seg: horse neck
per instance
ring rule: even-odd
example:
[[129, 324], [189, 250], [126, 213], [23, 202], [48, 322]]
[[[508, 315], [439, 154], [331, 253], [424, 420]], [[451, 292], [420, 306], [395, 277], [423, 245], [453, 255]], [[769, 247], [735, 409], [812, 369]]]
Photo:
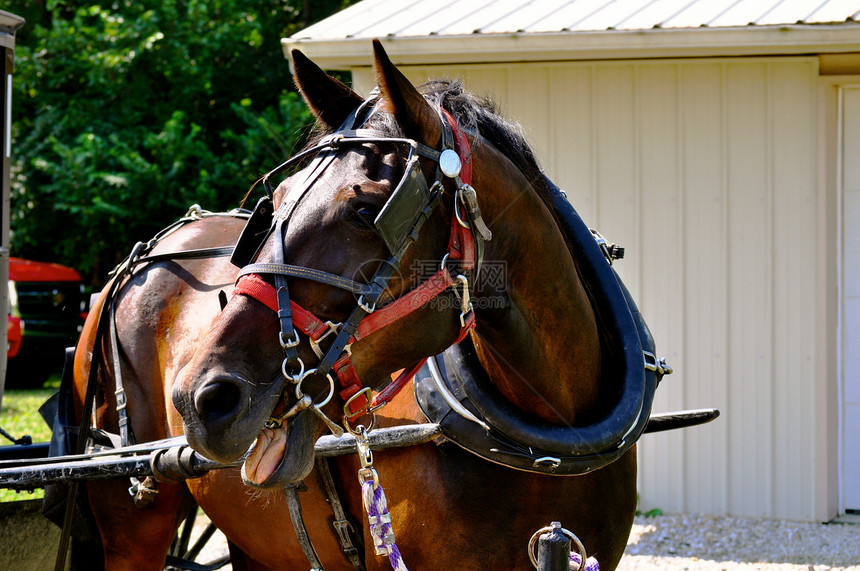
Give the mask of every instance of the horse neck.
[[[595, 315], [564, 238], [551, 212], [519, 170], [506, 162], [507, 168], [475, 172], [475, 186], [480, 197], [483, 215], [493, 229], [493, 239], [486, 244], [484, 271], [502, 269], [505, 276], [504, 295], [510, 301], [504, 309], [493, 308], [493, 299], [477, 303], [478, 311], [478, 327], [473, 338], [479, 359], [492, 380], [505, 397], [522, 408], [552, 423], [573, 425], [586, 419], [597, 404], [601, 360], [599, 339]], [[492, 290], [481, 295], [494, 295]]]

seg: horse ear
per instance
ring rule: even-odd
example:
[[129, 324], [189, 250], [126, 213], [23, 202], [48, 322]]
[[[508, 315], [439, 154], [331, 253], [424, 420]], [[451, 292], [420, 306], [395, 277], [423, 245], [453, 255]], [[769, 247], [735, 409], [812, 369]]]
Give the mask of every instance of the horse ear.
[[337, 79], [330, 76], [297, 49], [291, 52], [294, 68], [294, 80], [299, 90], [310, 109], [319, 122], [332, 129], [338, 128], [355, 109], [363, 102], [363, 98]]
[[438, 148], [442, 135], [439, 115], [405, 76], [392, 63], [379, 40], [373, 40], [377, 81], [382, 97], [383, 108], [393, 114], [407, 136], [433, 148]]

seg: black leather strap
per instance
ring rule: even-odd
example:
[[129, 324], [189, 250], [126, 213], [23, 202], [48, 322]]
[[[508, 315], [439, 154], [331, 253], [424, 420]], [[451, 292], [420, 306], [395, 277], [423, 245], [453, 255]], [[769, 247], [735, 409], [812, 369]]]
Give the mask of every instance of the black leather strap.
[[254, 263], [246, 266], [238, 273], [237, 278], [248, 274], [277, 275], [288, 277], [297, 277], [311, 280], [352, 292], [357, 295], [369, 295], [374, 289], [370, 286], [338, 275], [307, 267], [276, 263]]
[[323, 568], [321, 564], [311, 542], [303, 519], [300, 501], [298, 497], [297, 485], [293, 485], [285, 489], [285, 496], [287, 500], [290, 518], [301, 547], [313, 571], [322, 571]]
[[336, 533], [343, 553], [357, 571], [365, 571], [365, 566], [363, 560], [363, 547], [360, 535], [358, 535], [354, 524], [345, 512], [336, 486], [331, 474], [329, 463], [327, 457], [318, 457], [316, 464], [317, 470], [322, 480], [325, 491], [335, 519], [332, 523]]

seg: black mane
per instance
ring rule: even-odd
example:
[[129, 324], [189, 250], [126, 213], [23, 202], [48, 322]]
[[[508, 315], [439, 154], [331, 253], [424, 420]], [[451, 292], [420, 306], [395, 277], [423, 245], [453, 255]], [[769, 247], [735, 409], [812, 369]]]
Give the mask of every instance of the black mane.
[[447, 111], [456, 119], [460, 127], [478, 134], [514, 163], [540, 194], [545, 195], [546, 190], [543, 181], [543, 174], [519, 124], [509, 122], [501, 116], [497, 104], [488, 97], [479, 97], [465, 90], [461, 82], [446, 80], [431, 80], [421, 85], [418, 89], [430, 103]]

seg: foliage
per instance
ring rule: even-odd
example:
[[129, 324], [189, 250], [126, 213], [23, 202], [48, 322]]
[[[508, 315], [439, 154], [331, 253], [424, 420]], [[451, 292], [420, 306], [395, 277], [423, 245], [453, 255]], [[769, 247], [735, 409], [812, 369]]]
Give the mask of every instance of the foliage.
[[637, 508], [635, 511], [635, 515], [647, 518], [652, 518], [661, 516], [664, 514], [660, 508], [653, 508], [643, 513], [638, 507], [640, 503], [641, 499], [640, 495], [641, 494], [637, 493]]
[[78, 268], [93, 285], [102, 282], [110, 268], [126, 255], [135, 242], [147, 239], [197, 203], [210, 210], [235, 208], [259, 174], [281, 162], [303, 135], [310, 118], [294, 88], [279, 40], [342, 7], [343, 1], [253, 0], [166, 0], [79, 2], [72, 0], [13, 0], [4, 9], [28, 19], [17, 40], [14, 90], [13, 173], [11, 223], [13, 255], [59, 262]]

